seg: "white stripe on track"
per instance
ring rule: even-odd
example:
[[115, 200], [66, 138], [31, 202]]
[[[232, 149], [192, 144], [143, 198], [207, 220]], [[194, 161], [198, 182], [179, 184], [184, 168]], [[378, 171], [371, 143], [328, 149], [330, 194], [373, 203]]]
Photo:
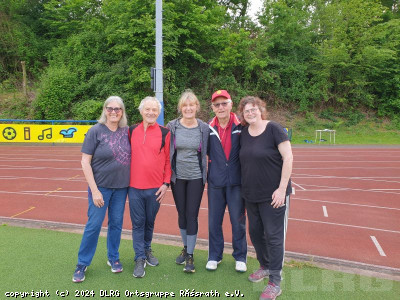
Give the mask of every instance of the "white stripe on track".
[[326, 206], [322, 206], [323, 210], [324, 217], [328, 217], [327, 209]]
[[321, 224], [332, 225], [337, 226], [354, 228], [371, 230], [385, 232], [400, 234], [400, 231], [391, 230], [375, 228], [368, 227], [362, 226], [353, 225], [337, 223], [330, 222], [326, 222], [313, 220], [301, 219], [293, 218], [289, 218], [289, 220], [303, 222], [316, 223]]
[[59, 195], [53, 194], [55, 193], [48, 195], [42, 194], [30, 193], [18, 192], [0, 191], [0, 194], [11, 194], [24, 195], [41, 196], [45, 196], [47, 197], [45, 198], [51, 197], [66, 198], [83, 199], [87, 200], [87, 196], [85, 197], [69, 196]]
[[400, 167], [362, 167], [364, 166], [357, 167], [353, 166], [347, 167], [343, 166], [345, 167], [314, 167], [316, 168], [310, 167], [294, 167], [293, 170], [337, 170], [352, 169], [375, 170], [392, 169], [396, 169], [394, 170], [400, 169]]
[[400, 183], [400, 181], [388, 180], [384, 180], [379, 178], [389, 178], [391, 179], [400, 178], [400, 177], [354, 177], [334, 176], [316, 175], [302, 174], [298, 174], [292, 173], [292, 178], [301, 179], [337, 179], [352, 180], [373, 181], [379, 182], [396, 183]]
[[[59, 178], [61, 177], [55, 178], [57, 177], [52, 178], [48, 178], [32, 177], [13, 176], [0, 176], [0, 180], [14, 180], [25, 179], [44, 180], [64, 181], [66, 181], [71, 177]], [[82, 178], [71, 179], [68, 181], [81, 182], [86, 182], [86, 180], [82, 177]]]
[[340, 187], [330, 186], [310, 185], [308, 184], [304, 186], [310, 187], [314, 187], [317, 189], [307, 189], [307, 193], [309, 191], [315, 191], [328, 190], [336, 191], [340, 190], [347, 191], [352, 191], [371, 192], [379, 193], [396, 194], [400, 194], [400, 191], [399, 193], [395, 192], [385, 191], [370, 189], [362, 189], [354, 188]]
[[386, 256], [386, 255], [382, 248], [377, 240], [375, 236], [370, 236], [380, 255], [381, 256]]
[[305, 188], [298, 184], [292, 181], [292, 184], [297, 186], [298, 187], [303, 190], [307, 190]]
[[295, 160], [296, 163], [389, 163], [391, 164], [396, 163], [400, 163], [400, 161], [395, 161], [389, 160], [385, 161], [379, 160], [376, 161], [372, 160], [356, 161], [352, 160], [344, 160], [332, 161], [324, 160], [316, 161], [318, 160], [313, 161], [303, 160], [305, 161], [299, 160]]
[[333, 204], [342, 205], [354, 206], [361, 207], [374, 208], [392, 210], [396, 210], [400, 211], [400, 208], [398, 208], [379, 206], [367, 205], [363, 204], [347, 203], [333, 201], [319, 200], [309, 199], [297, 198], [296, 196], [296, 201], [303, 201], [316, 202]]

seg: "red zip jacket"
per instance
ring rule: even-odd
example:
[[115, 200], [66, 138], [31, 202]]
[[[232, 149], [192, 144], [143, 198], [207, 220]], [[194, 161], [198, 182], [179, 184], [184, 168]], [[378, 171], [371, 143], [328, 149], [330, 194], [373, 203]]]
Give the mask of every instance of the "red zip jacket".
[[162, 136], [160, 126], [156, 124], [147, 127], [146, 133], [144, 130], [143, 121], [133, 131], [131, 137], [131, 165], [130, 186], [139, 189], [159, 188], [164, 183], [170, 183], [171, 171], [170, 159], [169, 155], [170, 151], [170, 133], [166, 134], [164, 147], [161, 150]]

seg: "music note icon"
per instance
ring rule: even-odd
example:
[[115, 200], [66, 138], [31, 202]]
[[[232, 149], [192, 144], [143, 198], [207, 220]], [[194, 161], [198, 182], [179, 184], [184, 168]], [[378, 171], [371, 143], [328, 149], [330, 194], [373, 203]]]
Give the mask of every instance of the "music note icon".
[[[46, 137], [46, 139], [51, 139], [52, 137], [52, 128], [49, 128], [42, 130], [42, 134], [38, 136], [39, 141], [40, 140], [43, 140], [44, 138], [44, 134]], [[48, 133], [46, 135], [46, 132], [50, 132]]]

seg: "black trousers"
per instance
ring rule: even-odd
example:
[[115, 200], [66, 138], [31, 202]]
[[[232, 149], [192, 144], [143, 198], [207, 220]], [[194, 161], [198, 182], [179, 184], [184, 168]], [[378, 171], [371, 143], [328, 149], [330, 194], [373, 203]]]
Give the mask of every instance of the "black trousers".
[[275, 284], [280, 285], [284, 257], [286, 232], [287, 226], [289, 207], [289, 202], [290, 196], [286, 196], [286, 205], [279, 208], [273, 208], [270, 202], [252, 203], [245, 201], [249, 223], [249, 234], [253, 245], [256, 251], [257, 259], [262, 267], [269, 270], [270, 274], [269, 280]]
[[176, 179], [176, 183], [171, 183], [171, 187], [172, 191], [178, 214], [178, 224], [180, 229], [186, 229], [187, 235], [193, 235], [197, 234], [198, 230], [198, 217], [200, 205], [204, 189], [203, 181], [201, 177], [200, 179], [187, 180], [181, 179]]

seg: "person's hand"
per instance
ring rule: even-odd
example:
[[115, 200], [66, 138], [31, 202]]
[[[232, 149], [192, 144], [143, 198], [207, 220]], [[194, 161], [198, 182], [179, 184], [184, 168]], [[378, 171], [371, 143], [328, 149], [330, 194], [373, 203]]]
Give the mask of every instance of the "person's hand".
[[284, 205], [285, 203], [286, 189], [284, 188], [277, 188], [272, 195], [272, 200], [271, 204], [274, 208], [278, 208]]
[[159, 202], [161, 202], [163, 199], [165, 195], [168, 188], [167, 186], [163, 184], [157, 191], [157, 192], [154, 194], [158, 196], [156, 200]]
[[98, 189], [94, 191], [92, 191], [92, 196], [93, 202], [96, 207], [100, 208], [104, 206], [104, 202], [103, 197], [100, 191]]

